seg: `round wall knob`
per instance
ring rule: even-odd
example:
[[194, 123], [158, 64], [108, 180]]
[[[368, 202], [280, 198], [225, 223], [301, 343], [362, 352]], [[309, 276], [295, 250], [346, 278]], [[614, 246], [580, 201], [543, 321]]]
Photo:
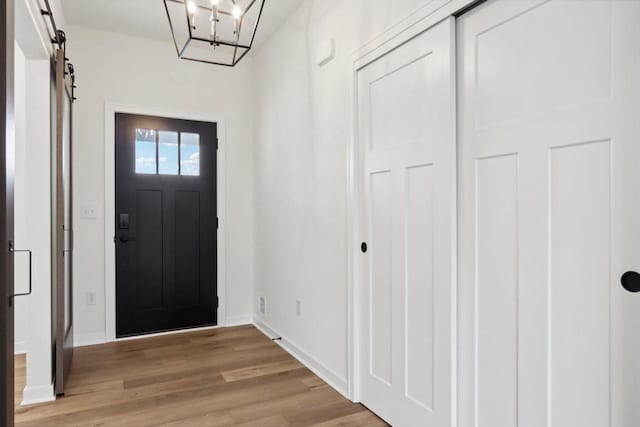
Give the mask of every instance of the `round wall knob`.
[[621, 279], [621, 283], [624, 288], [629, 292], [636, 293], [640, 292], [640, 273], [633, 271], [628, 271], [622, 275]]

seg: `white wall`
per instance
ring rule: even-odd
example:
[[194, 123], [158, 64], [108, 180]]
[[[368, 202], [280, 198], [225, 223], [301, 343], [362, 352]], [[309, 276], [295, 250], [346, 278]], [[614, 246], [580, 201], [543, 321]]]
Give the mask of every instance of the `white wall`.
[[[27, 225], [26, 221], [27, 209], [27, 185], [26, 130], [26, 59], [22, 50], [16, 41], [15, 46], [15, 134], [15, 150], [14, 225], [14, 246], [19, 249], [27, 247]], [[26, 352], [26, 344], [28, 333], [28, 297], [17, 297], [15, 303], [15, 352], [21, 354]], [[28, 287], [28, 269], [25, 262], [26, 256], [22, 254], [16, 254], [14, 278], [16, 293], [24, 293]]]
[[28, 82], [26, 92], [27, 108], [26, 118], [29, 124], [26, 133], [26, 169], [27, 173], [26, 188], [26, 210], [25, 221], [28, 225], [26, 232], [26, 241], [22, 247], [33, 250], [33, 288], [31, 296], [18, 298], [17, 308], [25, 307], [28, 314], [26, 321], [28, 336], [26, 344], [27, 358], [27, 384], [23, 398], [23, 403], [34, 403], [53, 398], [51, 347], [51, 225], [50, 130], [50, 113], [49, 109], [50, 93], [50, 68], [49, 61], [45, 59], [26, 59], [26, 78]]
[[[27, 376], [23, 399], [24, 404], [53, 400], [51, 345], [51, 331], [50, 208], [51, 204], [50, 189], [50, 69], [48, 57], [49, 45], [46, 36], [41, 33], [42, 16], [30, 0], [16, 1], [16, 37], [17, 41], [16, 100], [17, 112], [16, 153], [15, 220], [16, 224], [15, 243], [17, 249], [31, 249], [33, 253], [33, 287], [31, 296], [16, 297], [16, 341], [27, 354]], [[28, 258], [26, 254], [16, 254], [16, 292], [25, 292], [28, 286]]]
[[[74, 106], [74, 221], [75, 233], [74, 288], [74, 328], [77, 343], [98, 341], [105, 336], [105, 240], [104, 236], [105, 136], [105, 103], [109, 103], [139, 107], [148, 107], [152, 111], [205, 114], [225, 119], [226, 130], [226, 224], [226, 275], [226, 305], [227, 317], [231, 322], [250, 318], [253, 274], [253, 151], [251, 63], [248, 59], [234, 69], [230, 69], [178, 60], [173, 45], [154, 41], [81, 28], [67, 28], [68, 41], [68, 54], [74, 64], [78, 78], [78, 99]], [[80, 210], [83, 205], [97, 206], [98, 219], [81, 219]], [[86, 292], [96, 292], [98, 305], [86, 305]]]
[[[353, 105], [351, 91], [354, 54], [366, 45], [375, 45], [374, 38], [389, 37], [395, 30], [397, 23], [432, 2], [425, 0], [345, 0], [333, 2], [307, 0], [278, 32], [260, 50], [254, 58], [254, 83], [256, 90], [256, 215], [255, 222], [256, 256], [256, 297], [263, 294], [267, 299], [268, 314], [261, 318], [254, 305], [255, 317], [307, 355], [328, 376], [335, 378], [334, 384], [346, 390], [348, 372], [347, 337], [347, 167]], [[335, 38], [336, 58], [322, 68], [315, 64], [316, 46], [327, 38]], [[295, 315], [296, 299], [302, 299], [302, 317]]]

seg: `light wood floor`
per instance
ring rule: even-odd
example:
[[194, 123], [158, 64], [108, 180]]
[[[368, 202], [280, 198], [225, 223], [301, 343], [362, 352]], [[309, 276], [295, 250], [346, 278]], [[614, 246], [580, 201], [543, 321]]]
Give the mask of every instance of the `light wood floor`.
[[258, 427], [303, 426], [352, 426], [373, 427], [387, 425], [362, 406], [349, 402], [252, 326], [209, 330], [77, 348], [65, 396], [52, 403], [22, 407], [18, 407], [25, 380], [25, 356], [16, 357], [16, 426], [83, 426], [87, 425], [144, 426], [254, 426]]

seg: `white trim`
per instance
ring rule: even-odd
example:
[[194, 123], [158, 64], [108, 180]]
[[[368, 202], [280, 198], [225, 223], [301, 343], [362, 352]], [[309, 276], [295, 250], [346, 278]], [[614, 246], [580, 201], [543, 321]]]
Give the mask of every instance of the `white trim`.
[[57, 399], [55, 397], [53, 384], [49, 385], [45, 386], [30, 387], [28, 386], [24, 388], [23, 393], [23, 398], [21, 402], [21, 406], [24, 406], [54, 401]]
[[262, 321], [254, 319], [253, 325], [265, 335], [270, 338], [280, 337], [281, 339], [273, 342], [277, 344], [324, 381], [347, 399], [350, 399], [348, 391], [348, 381], [342, 378], [315, 358], [303, 350], [296, 344], [286, 339], [274, 329]]
[[378, 36], [374, 38], [355, 51], [352, 56], [355, 66], [355, 70], [361, 68], [392, 50], [447, 18], [481, 0], [433, 0], [412, 13], [404, 20], [384, 31]]
[[[102, 340], [100, 340], [100, 334], [86, 334], [86, 338], [80, 343], [76, 342], [75, 340], [79, 339], [81, 340], [84, 338], [79, 338], [77, 334], [74, 336], [74, 347], [80, 347], [104, 344], [116, 341], [126, 341], [141, 340], [163, 336], [172, 335], [192, 333], [238, 326], [251, 325], [252, 323], [250, 317], [243, 317], [242, 320], [238, 320], [237, 324], [221, 326], [210, 326], [175, 330], [127, 337], [118, 338], [114, 340], [106, 340], [105, 335], [102, 335]], [[95, 341], [91, 339], [95, 337]]]
[[347, 366], [349, 396], [355, 402], [360, 402], [360, 351], [359, 344], [360, 336], [359, 313], [360, 305], [357, 293], [359, 278], [359, 253], [356, 249], [359, 245], [359, 221], [358, 217], [359, 197], [357, 182], [358, 140], [358, 103], [356, 85], [358, 71], [355, 67], [355, 60], [349, 81], [350, 91], [352, 98], [352, 118], [350, 122], [350, 137], [347, 146], [347, 267]]
[[105, 329], [107, 342], [116, 340], [115, 285], [115, 250], [113, 240], [115, 233], [115, 225], [113, 219], [115, 208], [115, 113], [123, 113], [158, 116], [179, 119], [203, 121], [217, 123], [218, 138], [217, 169], [217, 207], [219, 222], [217, 245], [217, 282], [219, 302], [218, 313], [218, 326], [225, 326], [227, 321], [226, 314], [226, 226], [225, 218], [226, 196], [226, 129], [224, 117], [213, 114], [205, 114], [198, 112], [173, 111], [149, 106], [134, 106], [105, 102], [105, 191], [104, 214], [105, 261]]
[[253, 324], [253, 320], [252, 316], [248, 315], [249, 316], [231, 316], [227, 317], [225, 327], [231, 327], [240, 326], [251, 325]]
[[49, 32], [46, 21], [42, 17], [41, 8], [39, 4], [39, 0], [23, 0], [33, 25], [33, 28], [36, 32], [41, 50], [41, 54], [29, 59], [35, 59], [48, 60], [54, 53], [54, 48], [50, 40]]
[[[349, 394], [354, 402], [360, 402], [360, 329], [359, 312], [361, 303], [358, 288], [360, 281], [359, 263], [360, 245], [359, 231], [360, 223], [358, 183], [357, 179], [359, 171], [358, 158], [358, 109], [357, 72], [366, 66], [447, 18], [478, 2], [480, 0], [434, 0], [413, 13], [406, 19], [375, 37], [352, 54], [352, 65], [349, 82], [353, 106], [351, 124], [351, 135], [347, 149], [347, 244], [348, 326], [348, 386]], [[457, 423], [457, 299], [453, 299], [453, 314], [454, 318], [452, 325], [452, 345], [455, 350], [452, 354], [452, 422]], [[455, 286], [452, 297], [457, 297]], [[457, 285], [457, 277], [454, 271], [454, 278]]]
[[75, 333], [73, 339], [74, 347], [81, 347], [95, 345], [99, 344], [103, 344], [107, 342], [105, 332], [99, 332], [97, 333], [91, 333], [81, 334]]
[[373, 51], [381, 45], [397, 37], [404, 38], [402, 33], [410, 29], [414, 25], [419, 25], [420, 21], [433, 14], [434, 12], [450, 3], [453, 0], [433, 0], [425, 2], [400, 21], [393, 24], [373, 37], [354, 52], [354, 56], [362, 57]]
[[162, 336], [197, 332], [239, 326], [252, 325], [252, 318], [249, 316], [236, 316], [227, 319], [226, 325], [222, 326], [209, 326], [203, 327], [182, 329], [155, 333], [120, 338], [108, 341], [105, 334], [101, 333], [89, 334], [84, 334], [74, 335], [74, 347], [80, 347], [104, 344], [109, 342], [118, 341], [124, 341], [137, 340]]
[[118, 338], [115, 340], [110, 341], [125, 341], [142, 340], [156, 337], [172, 335], [185, 334], [205, 331], [210, 330], [220, 329], [227, 328], [227, 326], [215, 325], [217, 326], [209, 326], [192, 328], [180, 329], [162, 332], [152, 333], [148, 334], [125, 337]]
[[27, 346], [25, 341], [18, 341], [14, 343], [14, 355], [22, 355], [27, 353]]

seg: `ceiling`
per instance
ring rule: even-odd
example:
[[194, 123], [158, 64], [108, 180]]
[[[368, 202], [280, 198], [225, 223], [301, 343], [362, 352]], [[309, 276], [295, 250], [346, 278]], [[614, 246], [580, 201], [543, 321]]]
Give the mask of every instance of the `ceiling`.
[[[65, 17], [69, 25], [92, 28], [99, 30], [141, 37], [161, 41], [172, 42], [163, 0], [62, 0]], [[266, 0], [261, 20], [253, 46], [258, 47], [269, 38], [304, 0]]]

